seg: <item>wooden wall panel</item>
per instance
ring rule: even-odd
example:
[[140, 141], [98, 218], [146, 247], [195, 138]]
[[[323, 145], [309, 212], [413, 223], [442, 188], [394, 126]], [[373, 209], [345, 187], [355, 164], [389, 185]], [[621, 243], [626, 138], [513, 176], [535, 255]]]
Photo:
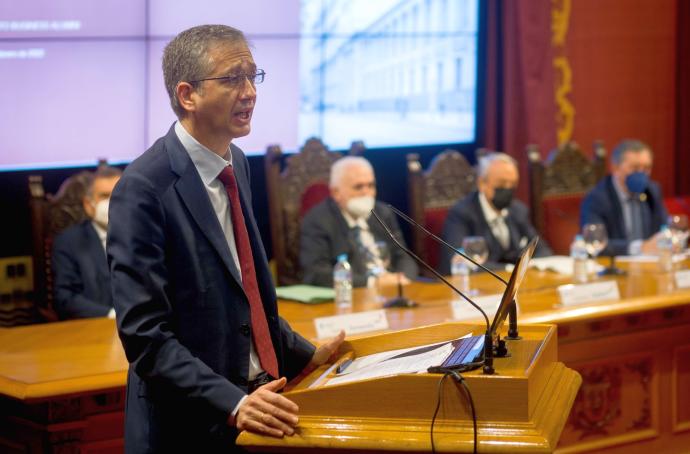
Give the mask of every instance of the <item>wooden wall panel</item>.
[[674, 431], [679, 431], [690, 430], [690, 345], [684, 345], [674, 350], [673, 371], [673, 413]]
[[570, 365], [582, 375], [583, 382], [560, 441], [564, 445], [586, 442], [605, 441], [598, 446], [615, 445], [652, 437], [658, 435], [658, 421], [659, 393], [656, 369], [657, 363], [652, 352], [610, 359]]

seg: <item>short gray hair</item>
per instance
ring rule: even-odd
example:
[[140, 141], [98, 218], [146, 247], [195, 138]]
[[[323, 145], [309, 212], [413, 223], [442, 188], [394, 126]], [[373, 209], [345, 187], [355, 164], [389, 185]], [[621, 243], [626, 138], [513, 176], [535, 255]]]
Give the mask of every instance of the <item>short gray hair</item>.
[[645, 143], [639, 140], [635, 139], [625, 139], [618, 143], [612, 152], [611, 160], [615, 165], [619, 165], [623, 159], [624, 155], [629, 152], [640, 152], [646, 150], [653, 156], [651, 148]]
[[201, 25], [186, 30], [177, 35], [165, 48], [162, 61], [165, 86], [170, 99], [171, 106], [178, 118], [184, 117], [186, 112], [179, 103], [176, 93], [176, 88], [179, 82], [197, 80], [208, 76], [213, 69], [213, 62], [210, 57], [209, 52], [212, 47], [220, 43], [249, 45], [244, 35], [240, 30], [224, 25]]
[[492, 152], [488, 154], [483, 156], [478, 159], [477, 172], [478, 178], [482, 179], [486, 178], [487, 175], [492, 163], [498, 161], [507, 163], [513, 165], [517, 170], [518, 164], [516, 160], [507, 154], [502, 152]]
[[330, 172], [329, 187], [334, 188], [339, 187], [345, 174], [349, 168], [357, 166], [368, 168], [373, 174], [374, 172], [373, 168], [370, 162], [364, 158], [359, 156], [347, 156], [337, 160], [331, 167]]

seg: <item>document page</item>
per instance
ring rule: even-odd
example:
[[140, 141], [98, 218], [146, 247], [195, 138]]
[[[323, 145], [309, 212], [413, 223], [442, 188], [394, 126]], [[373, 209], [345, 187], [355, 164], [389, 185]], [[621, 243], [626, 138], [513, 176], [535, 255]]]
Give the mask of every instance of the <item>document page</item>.
[[[326, 386], [347, 383], [356, 381], [400, 374], [425, 372], [430, 367], [440, 365], [454, 351], [453, 340], [441, 343], [388, 351], [365, 356], [353, 360], [344, 371], [338, 374], [327, 382]], [[420, 353], [410, 353], [418, 350]], [[469, 337], [470, 334], [462, 337]]]

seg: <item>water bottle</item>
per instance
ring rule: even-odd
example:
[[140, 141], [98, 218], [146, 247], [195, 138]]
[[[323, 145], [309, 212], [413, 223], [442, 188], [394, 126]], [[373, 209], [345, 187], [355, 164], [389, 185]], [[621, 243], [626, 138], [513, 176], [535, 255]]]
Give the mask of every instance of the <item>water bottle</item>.
[[659, 258], [659, 267], [664, 272], [673, 271], [673, 255], [674, 247], [673, 234], [667, 225], [662, 225], [659, 236], [657, 240], [657, 246]]
[[573, 261], [573, 280], [578, 283], [583, 283], [587, 282], [588, 278], [587, 262], [588, 258], [588, 253], [586, 248], [586, 244], [581, 234], [576, 235], [574, 240], [570, 247], [570, 255]]
[[464, 293], [468, 292], [470, 288], [469, 281], [470, 269], [466, 260], [460, 253], [464, 253], [463, 248], [457, 249], [458, 253], [454, 254], [451, 259], [451, 275], [453, 276], [453, 280], [457, 285], [458, 290]]
[[335, 304], [337, 309], [352, 309], [352, 292], [353, 288], [351, 267], [349, 263], [347, 254], [342, 254], [337, 257], [337, 261], [333, 270], [333, 278], [335, 294]]

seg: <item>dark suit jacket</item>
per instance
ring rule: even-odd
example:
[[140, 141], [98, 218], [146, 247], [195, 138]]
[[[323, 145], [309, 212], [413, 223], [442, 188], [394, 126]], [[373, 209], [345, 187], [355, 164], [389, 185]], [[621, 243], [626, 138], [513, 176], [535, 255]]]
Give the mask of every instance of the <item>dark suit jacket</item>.
[[[603, 223], [606, 228], [609, 240], [606, 248], [600, 255], [627, 255], [630, 242], [627, 237], [622, 207], [613, 183], [612, 177], [609, 175], [603, 179], [586, 195], [581, 206], [580, 224], [583, 226], [588, 223]], [[659, 231], [662, 225], [666, 223], [667, 215], [660, 187], [654, 182], [650, 181], [647, 190], [645, 191], [646, 201], [641, 204], [641, 212], [644, 238], [647, 239]]]
[[52, 266], [55, 282], [54, 286], [55, 308], [60, 318], [65, 319], [106, 316], [113, 306], [110, 290], [110, 276], [106, 256], [101, 242], [95, 229], [90, 221], [84, 221], [66, 229], [55, 237], [52, 254]]
[[[537, 230], [530, 224], [528, 208], [519, 200], [513, 200], [508, 208], [508, 214], [505, 219], [510, 233], [510, 245], [508, 249], [504, 249], [494, 235], [483, 214], [479, 199], [479, 193], [475, 191], [456, 203], [449, 211], [444, 225], [443, 238], [456, 248], [461, 247], [463, 238], [467, 236], [480, 236], [485, 237], [489, 251], [489, 255], [485, 266], [492, 268], [502, 267], [503, 264], [516, 262], [523, 247], [534, 237], [538, 235]], [[447, 248], [442, 248], [439, 270], [442, 274], [449, 274], [452, 252]], [[549, 246], [544, 240], [540, 239], [534, 254], [535, 257], [547, 256], [553, 254]]]
[[[226, 240], [196, 168], [172, 129], [126, 169], [111, 197], [108, 253], [119, 334], [130, 364], [125, 415], [125, 447], [127, 452], [225, 452], [233, 450], [236, 433], [226, 425], [227, 417], [245, 394], [248, 375], [250, 344], [250, 308]], [[252, 210], [247, 160], [240, 149], [232, 145], [232, 158], [256, 269], [257, 280], [281, 374], [291, 378], [296, 376], [313, 356], [314, 347], [291, 329], [278, 315], [274, 287]]]
[[[335, 201], [330, 197], [309, 211], [302, 221], [300, 241], [300, 262], [303, 272], [303, 282], [307, 284], [329, 287], [333, 285], [333, 268], [339, 255], [347, 254], [352, 270], [354, 286], [359, 287], [365, 286], [367, 282], [365, 259], [357, 244], [354, 232], [348, 225]], [[415, 262], [391, 240], [377, 220], [372, 216], [367, 220], [370, 230], [376, 241], [385, 241], [391, 256], [391, 268], [397, 272], [402, 272], [410, 279], [417, 277], [418, 268]], [[405, 244], [393, 211], [378, 201], [375, 206], [376, 212], [391, 229], [396, 237]]]

